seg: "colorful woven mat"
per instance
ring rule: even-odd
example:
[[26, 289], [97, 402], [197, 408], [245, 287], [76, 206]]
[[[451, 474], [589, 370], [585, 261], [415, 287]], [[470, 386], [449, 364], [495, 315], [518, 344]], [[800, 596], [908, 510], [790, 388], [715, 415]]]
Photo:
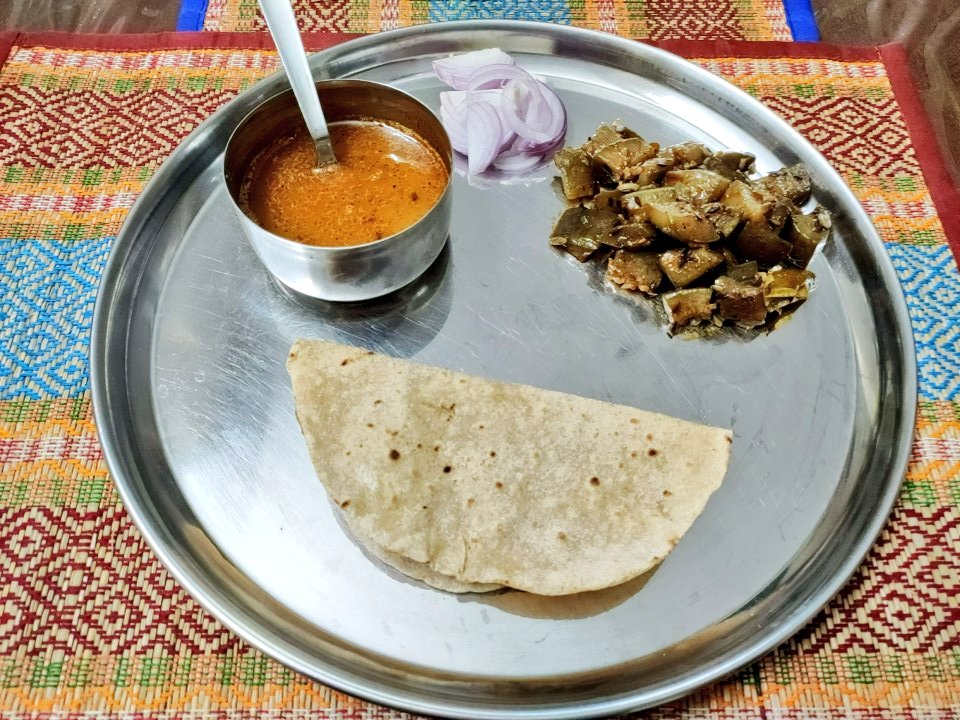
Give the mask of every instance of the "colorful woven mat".
[[[374, 0], [292, 0], [301, 29], [308, 31], [369, 33], [424, 23], [483, 18], [538, 20], [590, 28], [636, 38], [655, 39], [812, 40], [820, 39], [809, 0]], [[208, 0], [183, 0], [178, 26], [179, 30], [238, 31], [265, 30], [265, 25], [257, 0]]]
[[[293, 673], [243, 643], [200, 608], [158, 563], [124, 510], [107, 473], [91, 416], [86, 364], [95, 290], [111, 245], [129, 208], [164, 158], [202, 118], [278, 66], [262, 35], [172, 35], [141, 37], [0, 36], [0, 426], [0, 711], [6, 717], [285, 717], [398, 718], [404, 715], [341, 694]], [[750, 93], [784, 116], [825, 152], [871, 214], [903, 283], [916, 336], [920, 384], [919, 417], [908, 475], [894, 513], [869, 556], [841, 594], [794, 638], [737, 675], [649, 714], [656, 717], [715, 718], [949, 718], [960, 713], [960, 417], [960, 276], [947, 238], [960, 242], [959, 203], [940, 163], [898, 48], [847, 50], [816, 45], [696, 42], [670, 46]]]

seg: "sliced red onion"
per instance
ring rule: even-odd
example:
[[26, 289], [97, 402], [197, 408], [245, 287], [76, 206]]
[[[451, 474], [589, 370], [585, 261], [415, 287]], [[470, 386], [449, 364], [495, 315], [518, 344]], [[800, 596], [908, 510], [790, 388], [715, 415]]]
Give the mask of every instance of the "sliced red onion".
[[542, 106], [546, 108], [545, 112], [541, 114], [528, 113], [527, 124], [538, 126], [543, 122], [546, 128], [545, 132], [551, 137], [545, 140], [539, 140], [523, 138], [517, 149], [532, 153], [541, 154], [551, 151], [561, 144], [564, 138], [566, 130], [566, 114], [560, 100], [547, 85], [541, 84], [539, 88], [541, 94]]
[[543, 155], [533, 154], [529, 154], [522, 152], [509, 150], [501, 153], [494, 159], [493, 166], [499, 170], [507, 172], [523, 172], [539, 165], [543, 159]]
[[511, 149], [528, 154], [541, 155], [548, 153], [552, 151], [562, 144], [564, 137], [562, 133], [556, 140], [544, 142], [538, 142], [517, 138], [514, 142]]
[[546, 100], [538, 84], [530, 84], [515, 80], [509, 80], [503, 89], [503, 118], [506, 124], [520, 137], [538, 142], [548, 142], [554, 140], [557, 130], [562, 118], [555, 118], [544, 111], [532, 119], [540, 121], [534, 125], [524, 120], [526, 103], [538, 103]]
[[[511, 58], [497, 49], [443, 59], [434, 63], [438, 77], [456, 90], [440, 93], [440, 115], [455, 150], [468, 156], [468, 172], [471, 176], [484, 171], [492, 165], [503, 172], [521, 172], [537, 165], [563, 141], [566, 130], [566, 113], [560, 100], [550, 88], [514, 64]], [[478, 59], [487, 59], [483, 64], [477, 64]]]
[[552, 118], [550, 125], [548, 125], [549, 132], [556, 134], [565, 132], [566, 128], [566, 113], [562, 103], [559, 98], [550, 87], [543, 83], [539, 83], [539, 87], [542, 97], [549, 108]]
[[[466, 105], [473, 103], [485, 103], [491, 105], [499, 115], [500, 111], [501, 97], [498, 92], [484, 91], [473, 92], [457, 91], [440, 92], [440, 118], [447, 132], [454, 150], [463, 154], [467, 154], [467, 144]], [[498, 146], [498, 150], [506, 148], [515, 140], [516, 135], [500, 121], [501, 134]]]
[[514, 59], [496, 47], [453, 56], [433, 61], [433, 68], [436, 75], [440, 80], [455, 90], [467, 90], [467, 80], [474, 71], [480, 68], [495, 64], [500, 65], [514, 65]]
[[514, 79], [536, 82], [526, 71], [514, 65], [502, 64], [494, 64], [479, 68], [471, 74], [467, 81], [467, 90], [501, 89], [507, 81]]
[[499, 91], [485, 90], [483, 91], [445, 91], [440, 93], [440, 97], [441, 107], [447, 107], [449, 111], [466, 103], [483, 101], [493, 105], [498, 108], [501, 104], [502, 96]]
[[467, 136], [466, 113], [466, 105], [459, 105], [449, 109], [441, 104], [440, 113], [440, 118], [443, 125], [447, 132], [451, 145], [454, 150], [463, 154], [467, 154]]
[[470, 92], [470, 102], [484, 102], [489, 104], [494, 108], [497, 113], [501, 128], [501, 135], [498, 147], [498, 152], [506, 148], [513, 142], [516, 137], [515, 133], [502, 122], [502, 97], [499, 92], [487, 91]]
[[499, 115], [494, 107], [486, 102], [471, 102], [466, 105], [468, 175], [474, 175], [483, 171], [489, 167], [500, 151], [503, 132]]
[[467, 101], [467, 100], [471, 93], [464, 91], [443, 91], [439, 96], [441, 107], [451, 111], [455, 109]]

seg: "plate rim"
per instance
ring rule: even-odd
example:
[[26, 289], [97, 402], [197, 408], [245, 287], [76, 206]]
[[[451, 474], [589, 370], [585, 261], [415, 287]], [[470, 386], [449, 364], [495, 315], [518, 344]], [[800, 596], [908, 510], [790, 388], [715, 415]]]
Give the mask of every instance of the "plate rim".
[[128, 484], [111, 413], [111, 393], [105, 361], [110, 345], [111, 302], [138, 232], [138, 220], [163, 184], [173, 178], [182, 162], [204, 144], [205, 138], [232, 107], [253, 103], [287, 84], [281, 69], [260, 80], [214, 112], [194, 129], [160, 166], [129, 211], [102, 272], [96, 300], [89, 351], [91, 396], [95, 423], [106, 465], [125, 507], [142, 536], [167, 570], [207, 612], [247, 643], [300, 673], [360, 698], [406, 711], [463, 718], [577, 718], [627, 712], [668, 702], [715, 681], [758, 659], [797, 633], [840, 591], [866, 557], [889, 517], [907, 469], [917, 413], [917, 374], [912, 327], [903, 291], [892, 262], [869, 216], [826, 158], [790, 124], [753, 97], [684, 58], [645, 43], [584, 28], [531, 21], [495, 20], [467, 20], [401, 28], [354, 38], [311, 55], [310, 63], [316, 77], [325, 76], [317, 70], [342, 53], [355, 53], [414, 36], [469, 32], [523, 32], [564, 36], [607, 45], [631, 55], [643, 54], [678, 68], [707, 86], [722, 87], [727, 94], [798, 143], [822, 163], [821, 171], [833, 177], [844, 205], [849, 208], [878, 261], [884, 286], [900, 290], [894, 294], [893, 314], [898, 332], [900, 370], [903, 376], [897, 420], [901, 432], [891, 440], [898, 446], [891, 458], [883, 496], [856, 548], [824, 588], [808, 604], [798, 607], [776, 630], [758, 634], [758, 640], [722, 655], [720, 660], [651, 697], [644, 697], [642, 689], [621, 696], [592, 698], [575, 705], [481, 707], [390, 691], [318, 670], [283, 648], [278, 648], [217, 601], [215, 589], [179, 565], [173, 552], [136, 502], [134, 488]]

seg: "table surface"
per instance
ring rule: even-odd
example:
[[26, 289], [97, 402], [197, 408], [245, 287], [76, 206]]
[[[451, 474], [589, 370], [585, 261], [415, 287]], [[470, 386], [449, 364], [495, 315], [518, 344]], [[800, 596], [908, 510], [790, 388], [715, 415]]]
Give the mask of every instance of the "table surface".
[[[905, 45], [925, 108], [932, 121], [944, 159], [956, 185], [960, 187], [960, 145], [954, 141], [960, 134], [960, 43], [956, 39], [960, 29], [960, 3], [956, 0], [811, 0], [823, 42], [844, 44], [873, 45], [897, 42]], [[0, 30], [57, 30], [84, 33], [122, 33], [170, 31], [176, 28], [180, 3], [167, 0], [7, 0], [0, 4]]]
[[[0, 700], [2, 717], [77, 713], [73, 716], [235, 717], [256, 711], [275, 718], [304, 714], [384, 720], [402, 717], [298, 676], [252, 650], [211, 618], [164, 571], [132, 525], [109, 481], [92, 424], [84, 361], [94, 295], [104, 260], [131, 203], [181, 137], [216, 107], [278, 66], [264, 33], [173, 33], [117, 39], [124, 33], [174, 30], [180, 2], [39, 0], [0, 0], [0, 29], [112, 33], [106, 40], [80, 35], [6, 37], [14, 46], [0, 73], [0, 396]], [[841, 595], [788, 643], [721, 683], [656, 711], [656, 716], [750, 720], [771, 713], [784, 720], [958, 718], [960, 707], [960, 521], [960, 277], [954, 257], [960, 257], [956, 157], [945, 143], [942, 154], [954, 172], [953, 182], [940, 162], [899, 47], [861, 48], [782, 42], [717, 42], [709, 35], [697, 42], [667, 42], [671, 49], [743, 88], [786, 118], [827, 156], [871, 216], [904, 287], [916, 341], [920, 389], [914, 450], [902, 493], [888, 526]], [[958, 76], [949, 37], [960, 16], [959, 1], [903, 3], [899, 12], [886, 0], [838, 0], [817, 10], [824, 40], [837, 43], [907, 42], [935, 128], [949, 138], [951, 100], [930, 83]], [[588, 8], [595, 23], [598, 7], [621, 9], [619, 33], [640, 36], [639, 26], [669, 28], [650, 20], [653, 8], [691, 8], [680, 0], [497, 0], [496, 6]], [[424, 22], [426, 7], [481, 8], [482, 0], [324, 0], [324, 7], [376, 8], [360, 30], [374, 30], [398, 3]], [[255, 0], [211, 0], [205, 29], [257, 29], [240, 23], [217, 28], [217, 8], [232, 7], [249, 24]], [[729, 8], [781, 9], [780, 0], [715, 0]], [[342, 37], [310, 35], [312, 50]], [[714, 0], [697, 0], [701, 20], [711, 14]], [[775, 36], [763, 40], [789, 40], [782, 21]], [[636, 7], [648, 12], [634, 22]]]

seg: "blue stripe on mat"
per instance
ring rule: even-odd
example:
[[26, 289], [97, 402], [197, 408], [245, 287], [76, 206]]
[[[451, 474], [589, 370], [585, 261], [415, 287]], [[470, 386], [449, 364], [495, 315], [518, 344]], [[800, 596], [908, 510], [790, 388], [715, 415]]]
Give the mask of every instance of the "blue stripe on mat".
[[783, 0], [787, 23], [790, 28], [794, 41], [820, 41], [820, 35], [810, 0]]
[[568, 0], [432, 0], [429, 4], [428, 19], [433, 22], [473, 19], [500, 19], [533, 20], [563, 24], [571, 24]]
[[954, 321], [955, 310], [960, 304], [960, 276], [950, 248], [946, 243], [929, 245], [898, 243], [886, 243], [886, 248], [897, 271], [909, 310], [916, 348], [920, 397], [926, 400], [957, 401], [960, 397], [960, 325]]
[[176, 28], [177, 31], [199, 31], [203, 29], [208, 0], [182, 0], [180, 11], [178, 17]]
[[89, 340], [97, 287], [114, 238], [108, 237], [65, 239], [17, 239], [0, 237], [0, 400], [27, 398], [35, 400], [52, 397], [75, 397], [87, 390]]

